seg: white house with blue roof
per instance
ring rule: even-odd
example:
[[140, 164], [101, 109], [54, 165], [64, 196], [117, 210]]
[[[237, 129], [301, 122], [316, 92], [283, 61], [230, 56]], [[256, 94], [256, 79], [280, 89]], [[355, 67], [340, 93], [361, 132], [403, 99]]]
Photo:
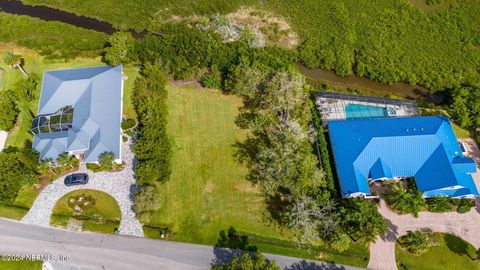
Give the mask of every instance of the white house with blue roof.
[[31, 130], [34, 135], [33, 149], [39, 152], [41, 160], [50, 159], [56, 160], [59, 155], [66, 153], [80, 157], [86, 162], [98, 162], [99, 156], [105, 153], [113, 153], [117, 162], [121, 162], [121, 128], [123, 89], [122, 65], [114, 67], [110, 66], [103, 66], [49, 71], [44, 73], [38, 115], [33, 121]]
[[336, 120], [328, 122], [329, 134], [335, 161], [342, 197], [370, 196], [369, 182], [388, 179], [414, 178], [418, 189], [422, 192], [424, 197], [447, 196], [458, 198], [471, 198], [479, 195], [477, 188], [471, 174], [476, 172], [477, 166], [473, 160], [463, 155], [448, 118], [440, 116], [388, 118], [357, 120]]

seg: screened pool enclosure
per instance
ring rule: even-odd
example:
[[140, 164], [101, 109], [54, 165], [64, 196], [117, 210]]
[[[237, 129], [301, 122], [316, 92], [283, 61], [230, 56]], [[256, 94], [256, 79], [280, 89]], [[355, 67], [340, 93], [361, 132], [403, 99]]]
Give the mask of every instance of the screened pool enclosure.
[[74, 108], [71, 106], [66, 106], [61, 108], [56, 112], [52, 114], [44, 115], [40, 115], [35, 118], [32, 123], [31, 132], [34, 134], [40, 134], [51, 133], [55, 132], [66, 131], [72, 127], [73, 119]]

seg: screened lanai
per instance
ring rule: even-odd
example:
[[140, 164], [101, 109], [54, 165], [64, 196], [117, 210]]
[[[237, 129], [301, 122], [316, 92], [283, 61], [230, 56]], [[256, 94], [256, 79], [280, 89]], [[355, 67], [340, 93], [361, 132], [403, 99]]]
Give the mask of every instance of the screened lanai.
[[71, 128], [72, 128], [74, 109], [72, 106], [66, 106], [61, 108], [56, 112], [52, 114], [44, 115], [40, 115], [35, 118], [32, 122], [31, 132], [34, 134], [42, 134], [62, 131], [66, 131]]

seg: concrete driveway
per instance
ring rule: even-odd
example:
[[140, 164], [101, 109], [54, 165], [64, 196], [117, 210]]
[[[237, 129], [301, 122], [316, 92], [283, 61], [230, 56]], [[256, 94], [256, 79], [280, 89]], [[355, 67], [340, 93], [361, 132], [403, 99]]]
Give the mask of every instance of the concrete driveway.
[[411, 215], [398, 215], [388, 208], [384, 200], [381, 200], [380, 204], [379, 211], [385, 218], [389, 220], [389, 230], [387, 235], [378, 238], [376, 242], [370, 245], [370, 260], [368, 265], [368, 269], [381, 270], [397, 270], [395, 255], [395, 242], [397, 238], [405, 234], [410, 230], [430, 229], [436, 232], [443, 232], [455, 235], [469, 242], [476, 248], [480, 248], [480, 215], [474, 208], [467, 213], [463, 214], [459, 214], [455, 212], [440, 213], [420, 212], [418, 219]]
[[29, 224], [34, 224], [44, 226], [50, 226], [50, 218], [56, 202], [63, 196], [74, 190], [83, 189], [93, 189], [105, 192], [112, 196], [117, 202], [121, 211], [121, 220], [119, 228], [120, 234], [139, 236], [143, 236], [143, 231], [142, 226], [136, 217], [133, 207], [133, 200], [136, 189], [133, 167], [133, 155], [131, 151], [132, 142], [129, 141], [122, 144], [122, 154], [123, 160], [126, 164], [124, 170], [112, 173], [104, 172], [94, 173], [86, 169], [85, 164], [81, 164], [79, 172], [88, 173], [89, 177], [89, 181], [86, 185], [72, 186], [64, 186], [64, 177], [55, 180], [41, 191], [27, 214], [23, 217], [22, 222]]

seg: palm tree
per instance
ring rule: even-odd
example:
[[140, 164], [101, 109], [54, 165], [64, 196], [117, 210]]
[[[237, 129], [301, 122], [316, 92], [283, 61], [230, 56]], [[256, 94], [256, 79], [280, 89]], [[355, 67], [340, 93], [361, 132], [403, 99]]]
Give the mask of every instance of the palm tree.
[[13, 68], [18, 68], [22, 73], [25, 77], [28, 77], [27, 73], [25, 71], [22, 67], [22, 59], [20, 55], [17, 55], [12, 52], [13, 51], [9, 51], [4, 54], [4, 60], [5, 64], [9, 65]]
[[74, 167], [77, 161], [75, 157], [70, 155], [66, 153], [62, 153], [64, 154], [59, 155], [57, 159], [57, 164], [62, 167], [66, 167], [70, 169]]
[[50, 158], [48, 158], [39, 163], [37, 167], [37, 171], [42, 175], [54, 174], [54, 170], [53, 169], [54, 165], [53, 164], [53, 160]]
[[419, 212], [425, 207], [425, 200], [422, 196], [422, 193], [414, 187], [406, 190], [401, 182], [390, 182], [391, 193], [385, 195], [385, 199], [391, 208], [403, 214], [410, 213], [417, 217]]
[[399, 244], [410, 252], [416, 255], [419, 255], [426, 251], [432, 246], [431, 234], [432, 233], [419, 230], [417, 231], [407, 231], [407, 234], [403, 236], [398, 239]]

